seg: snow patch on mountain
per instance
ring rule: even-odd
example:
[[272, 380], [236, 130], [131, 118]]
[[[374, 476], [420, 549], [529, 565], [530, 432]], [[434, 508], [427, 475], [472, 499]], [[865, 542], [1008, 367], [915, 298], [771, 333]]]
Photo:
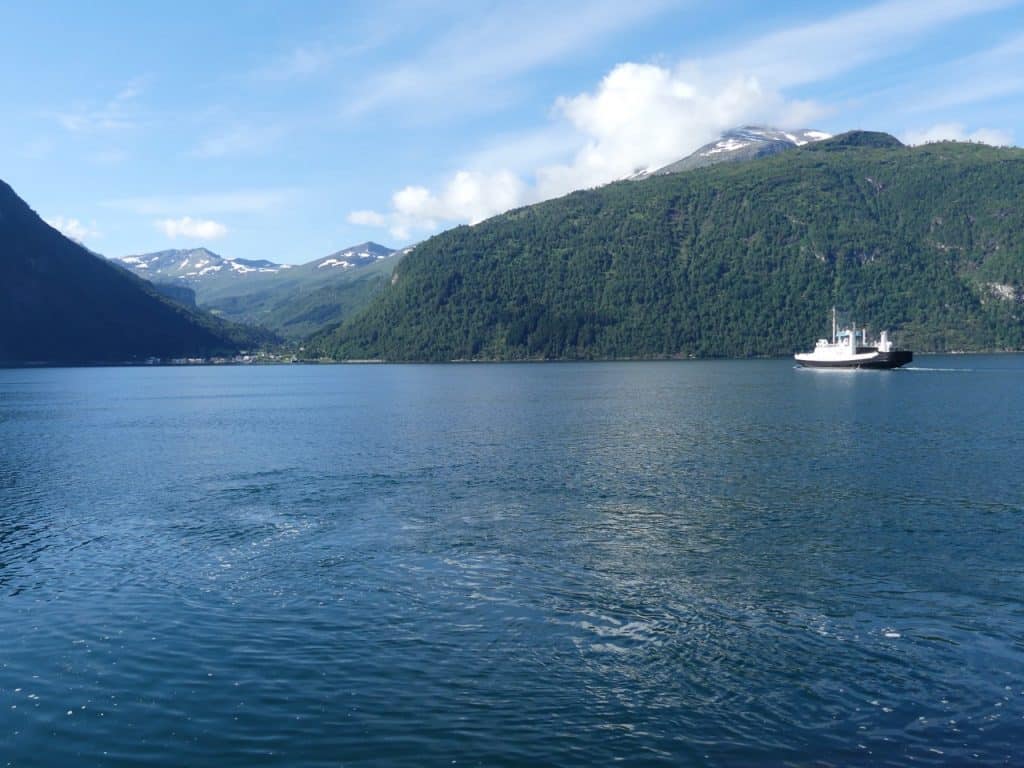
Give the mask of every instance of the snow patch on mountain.
[[703, 155], [710, 155], [722, 152], [731, 152], [749, 146], [751, 142], [747, 141], [743, 141], [733, 138], [728, 138], [716, 142], [711, 148], [704, 151]]
[[372, 242], [368, 242], [331, 254], [317, 263], [317, 269], [330, 268], [339, 268], [344, 270], [356, 267], [364, 266], [392, 255], [395, 251]]
[[344, 268], [351, 268], [354, 264], [346, 260], [334, 258], [329, 258], [319, 263], [318, 268], [337, 266]]
[[633, 174], [629, 179], [640, 179], [655, 175], [676, 173], [718, 163], [755, 159], [832, 137], [823, 131], [805, 129], [793, 130], [782, 130], [761, 126], [744, 126], [726, 132], [717, 140], [701, 147], [685, 158], [660, 169], [643, 169]]
[[297, 274], [317, 273], [321, 269], [326, 270], [319, 273], [325, 276], [334, 269], [347, 270], [365, 266], [397, 253], [392, 249], [370, 241], [334, 253], [324, 258], [300, 265], [279, 264], [266, 260], [223, 257], [205, 248], [187, 250], [177, 249], [145, 254], [128, 255], [115, 260], [122, 265], [151, 280], [162, 282], [182, 281], [193, 286], [225, 285], [224, 281], [252, 279], [256, 275], [271, 275], [298, 268]]
[[276, 273], [290, 266], [277, 264], [266, 260], [255, 261], [223, 257], [204, 248], [187, 250], [176, 249], [147, 254], [125, 256], [118, 259], [123, 265], [137, 272], [144, 272], [148, 278], [161, 278], [167, 280], [180, 279], [190, 282], [225, 271], [242, 275], [250, 273]]

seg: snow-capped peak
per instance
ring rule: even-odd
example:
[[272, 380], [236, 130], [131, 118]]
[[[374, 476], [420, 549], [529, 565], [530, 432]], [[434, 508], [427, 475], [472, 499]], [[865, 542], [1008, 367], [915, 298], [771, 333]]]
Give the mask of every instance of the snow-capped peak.
[[204, 248], [196, 249], [175, 249], [153, 253], [127, 256], [118, 259], [124, 266], [149, 278], [178, 279], [190, 282], [222, 272], [242, 275], [249, 273], [276, 273], [285, 267], [266, 260], [251, 260], [223, 257]]
[[367, 242], [334, 253], [319, 261], [315, 262], [317, 269], [332, 268], [350, 269], [354, 267], [363, 266], [392, 255], [396, 251], [372, 242]]
[[783, 130], [761, 126], [743, 126], [723, 133], [720, 138], [699, 148], [686, 158], [654, 171], [645, 170], [628, 178], [644, 178], [648, 176], [676, 173], [722, 162], [749, 160], [773, 154], [813, 142], [831, 138], [831, 134], [822, 131], [805, 129]]

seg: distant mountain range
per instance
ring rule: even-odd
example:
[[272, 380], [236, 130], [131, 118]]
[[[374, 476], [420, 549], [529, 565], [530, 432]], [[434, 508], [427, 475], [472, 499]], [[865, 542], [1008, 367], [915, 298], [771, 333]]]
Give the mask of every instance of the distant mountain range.
[[226, 259], [205, 248], [184, 250], [176, 249], [146, 254], [128, 256], [118, 259], [138, 274], [150, 280], [166, 280], [181, 279], [191, 283], [199, 283], [220, 275], [242, 275], [256, 273], [275, 273], [286, 267], [264, 260]]
[[0, 181], [0, 363], [71, 363], [124, 362], [152, 357], [171, 358], [224, 354], [266, 343], [272, 335], [241, 327], [167, 299], [150, 285], [69, 239], [43, 221], [6, 183]]
[[[336, 325], [360, 312], [384, 289], [397, 262], [412, 249], [396, 250], [367, 241], [300, 265], [279, 264], [272, 261], [224, 257], [205, 248], [165, 251], [121, 257], [118, 262], [158, 286], [165, 294], [179, 296], [188, 304], [191, 297], [172, 286], [187, 286], [194, 291], [194, 303], [227, 319], [262, 326], [288, 339], [299, 340], [329, 325]], [[749, 161], [829, 138], [830, 134], [808, 129], [787, 131], [759, 126], [746, 126], [728, 131], [718, 140], [667, 166], [637, 173], [633, 179], [678, 173], [720, 163]]]
[[[121, 257], [117, 262], [154, 284], [164, 294], [190, 305], [211, 311], [224, 318], [263, 327], [295, 342], [328, 326], [334, 326], [361, 312], [387, 285], [396, 264], [412, 249], [397, 251], [373, 242], [364, 242], [299, 265], [280, 264], [272, 261], [224, 257], [206, 248], [162, 251]], [[672, 174], [719, 163], [750, 161], [828, 138], [828, 133], [806, 129], [788, 131], [758, 126], [747, 126], [726, 132], [718, 141], [706, 145], [682, 160], [650, 172], [644, 171], [633, 178]]]
[[[401, 253], [373, 242], [364, 242], [300, 265], [279, 264], [271, 261], [223, 257], [205, 248], [164, 251], [123, 257], [115, 261], [136, 274], [151, 281], [163, 292], [186, 286], [193, 291], [195, 304], [230, 320], [259, 325], [287, 338], [298, 340], [326, 325], [340, 322], [363, 308], [384, 285]], [[188, 296], [179, 292], [187, 304]]]
[[837, 304], [874, 329], [889, 328], [916, 351], [1023, 349], [1024, 339], [1024, 150], [949, 142], [909, 148], [887, 134], [859, 131], [828, 138], [820, 131], [744, 127], [653, 173], [511, 211], [472, 226], [459, 226], [401, 252], [367, 242], [294, 266], [263, 260], [229, 259], [205, 249], [165, 251], [106, 261], [48, 226], [0, 181], [0, 362], [108, 362], [157, 357], [205, 356], [269, 342], [274, 334], [227, 322], [241, 320], [301, 343], [312, 356], [396, 360], [636, 358], [777, 355], [808, 345], [819, 335], [830, 307]]

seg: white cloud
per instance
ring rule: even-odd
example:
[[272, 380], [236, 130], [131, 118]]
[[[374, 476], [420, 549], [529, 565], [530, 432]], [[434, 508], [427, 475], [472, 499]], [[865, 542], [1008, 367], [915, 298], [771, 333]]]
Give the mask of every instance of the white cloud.
[[[285, 53], [271, 58], [269, 62], [248, 73], [248, 77], [257, 81], [282, 83], [312, 78], [330, 71], [340, 62], [360, 57], [401, 33], [400, 25], [396, 26], [393, 22], [394, 13], [382, 12], [384, 3], [379, 2], [365, 10], [354, 6], [345, 10], [343, 25], [321, 28], [319, 38], [293, 47]], [[401, 11], [407, 17], [411, 9], [405, 6]], [[425, 9], [430, 13], [437, 9]]]
[[126, 117], [114, 112], [103, 109], [92, 109], [80, 108], [76, 110], [57, 114], [56, 118], [59, 124], [66, 130], [74, 133], [120, 131], [134, 127], [133, 121]]
[[208, 240], [217, 239], [226, 235], [228, 231], [226, 226], [218, 222], [211, 220], [194, 219], [188, 216], [177, 219], [164, 219], [153, 222], [157, 229], [161, 231], [170, 239], [176, 239], [180, 237], [191, 239]]
[[387, 217], [381, 214], [371, 210], [359, 210], [351, 212], [346, 219], [352, 224], [376, 227], [383, 227], [387, 225]]
[[489, 5], [485, 14], [467, 16], [462, 8], [451, 22], [449, 31], [428, 48], [412, 56], [403, 63], [368, 79], [344, 109], [347, 114], [358, 114], [377, 109], [416, 109], [418, 114], [441, 105], [447, 114], [457, 109], [471, 109], [494, 102], [497, 93], [510, 79], [558, 59], [677, 4], [679, 0], [599, 0], [590, 3], [531, 1], [504, 5]]
[[926, 129], [908, 132], [902, 137], [905, 144], [918, 145], [940, 141], [964, 141], [977, 142], [997, 146], [1008, 146], [1013, 144], [1013, 138], [1011, 133], [996, 129], [982, 128], [969, 132], [964, 125], [959, 123], [941, 123]]
[[887, 0], [864, 8], [766, 35], [709, 59], [706, 63], [714, 69], [727, 69], [756, 73], [774, 87], [788, 87], [821, 81], [910, 48], [925, 34], [957, 20], [1011, 6], [1019, 0], [931, 0], [924, 9], [920, 0]]
[[[754, 122], [786, 128], [810, 127], [833, 111], [833, 106], [793, 97], [792, 90], [810, 83], [824, 83], [861, 66], [916, 46], [925, 35], [960, 18], [1004, 7], [1015, 0], [936, 0], [924, 14], [916, 0], [888, 0], [857, 11], [840, 14], [760, 37], [718, 54], [668, 65], [628, 62], [613, 67], [593, 90], [558, 99], [553, 110], [554, 125], [507, 142], [514, 148], [501, 165], [503, 144], [477, 153], [433, 189], [413, 184], [394, 193], [388, 212], [359, 212], [364, 223], [388, 227], [399, 238], [417, 230], [428, 232], [453, 223], [472, 223], [507, 209], [623, 178], [640, 168], [656, 168], [683, 157], [729, 128]], [[386, 101], [410, 98], [412, 88], [435, 94], [437, 88], [452, 88], [465, 71], [437, 72], [430, 67], [396, 73], [394, 82], [385, 82], [376, 98]], [[471, 77], [523, 70], [565, 49], [543, 43], [532, 53], [511, 57], [499, 43], [494, 51], [485, 44], [482, 65]], [[1005, 133], [978, 131], [966, 137], [989, 141], [1005, 140]], [[615, 13], [606, 8], [608, 29]]]
[[83, 244], [86, 240], [99, 239], [102, 235], [96, 228], [96, 223], [93, 221], [87, 225], [76, 218], [57, 216], [45, 219], [46, 223], [59, 231], [64, 235], [69, 238]]
[[[654, 168], [668, 164], [718, 136], [722, 130], [749, 122], [765, 122], [785, 126], [803, 125], [823, 111], [813, 104], [786, 100], [778, 93], [765, 88], [756, 77], [735, 76], [725, 81], [705, 75], [694, 65], [684, 65], [675, 70], [648, 64], [625, 63], [614, 68], [593, 91], [558, 100], [555, 113], [562, 119], [562, 130], [572, 136], [575, 150], [568, 162], [543, 164], [525, 172], [502, 168], [485, 171], [462, 169], [449, 176], [436, 193], [422, 186], [408, 186], [393, 194], [389, 214], [375, 213], [376, 220], [385, 222], [395, 237], [407, 237], [415, 231], [431, 231], [443, 224], [477, 222], [508, 209], [625, 177], [638, 168]], [[541, 141], [539, 157], [546, 142]]]
[[590, 187], [626, 176], [638, 168], [654, 168], [668, 164], [718, 136], [723, 130], [750, 122], [762, 122], [787, 127], [805, 124], [824, 113], [822, 108], [808, 103], [788, 101], [754, 76], [709, 74], [695, 64], [682, 65], [673, 70], [649, 64], [619, 64], [604, 78], [595, 91], [559, 100], [558, 108], [584, 142], [570, 162], [537, 169], [538, 197], [546, 198], [583, 187]]
[[486, 146], [473, 152], [466, 158], [465, 166], [479, 170], [492, 172], [509, 168], [524, 169], [536, 168], [561, 161], [579, 148], [579, 138], [560, 121], [551, 123], [541, 128], [521, 133], [499, 134], [490, 139]]
[[146, 79], [138, 77], [102, 104], [80, 104], [69, 110], [58, 112], [55, 116], [58, 124], [71, 133], [102, 133], [121, 132], [135, 128], [140, 123], [134, 104], [143, 91]]
[[395, 238], [406, 239], [415, 234], [435, 230], [442, 224], [456, 222], [473, 224], [522, 204], [530, 193], [526, 183], [517, 175], [509, 171], [499, 171], [491, 173], [460, 171], [450, 177], [436, 194], [423, 186], [408, 186], [394, 193], [391, 202], [391, 210], [386, 214], [373, 211], [354, 211], [348, 216], [349, 222], [371, 226], [387, 227]]
[[521, 204], [527, 198], [528, 190], [526, 184], [512, 171], [501, 171], [490, 173], [459, 171], [452, 176], [438, 193], [432, 193], [424, 187], [408, 186], [394, 194], [392, 200], [393, 213], [389, 223], [392, 234], [401, 238], [407, 238], [417, 230], [434, 230], [439, 222], [459, 221], [473, 224]]
[[1024, 36], [1019, 34], [992, 48], [957, 59], [935, 70], [930, 82], [923, 88], [916, 84], [910, 93], [900, 94], [908, 111], [921, 112], [951, 109], [1007, 97], [1024, 91]]

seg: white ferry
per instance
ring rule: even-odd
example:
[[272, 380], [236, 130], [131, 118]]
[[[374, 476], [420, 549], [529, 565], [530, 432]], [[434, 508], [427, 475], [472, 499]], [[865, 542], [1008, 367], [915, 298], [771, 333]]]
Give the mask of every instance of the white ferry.
[[859, 330], [852, 327], [840, 330], [837, 326], [836, 311], [833, 307], [832, 316], [832, 340], [818, 339], [814, 351], [807, 353], [797, 353], [793, 357], [800, 366], [822, 368], [847, 368], [888, 369], [900, 367], [912, 361], [913, 355], [911, 351], [894, 349], [886, 331], [882, 331], [877, 341], [869, 342], [866, 327]]

